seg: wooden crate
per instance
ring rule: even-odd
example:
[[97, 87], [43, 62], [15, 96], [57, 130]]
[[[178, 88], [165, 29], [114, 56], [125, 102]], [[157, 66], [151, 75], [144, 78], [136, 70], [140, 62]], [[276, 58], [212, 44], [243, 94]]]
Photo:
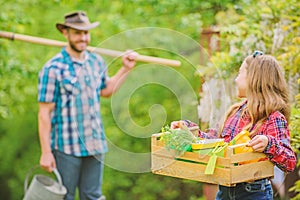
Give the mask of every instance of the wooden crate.
[[161, 134], [152, 134], [151, 149], [152, 158], [151, 163], [152, 173], [157, 174], [174, 177], [221, 185], [228, 186], [233, 186], [238, 183], [252, 181], [264, 178], [272, 178], [274, 175], [274, 166], [271, 162], [267, 160], [240, 165], [236, 164], [241, 162], [258, 159], [267, 157], [262, 153], [247, 153], [233, 154], [233, 148], [227, 147], [227, 152], [225, 157], [217, 157], [216, 167], [213, 175], [206, 175], [204, 172], [210, 156], [201, 154], [194, 152], [186, 152], [181, 156], [176, 156], [174, 150], [167, 150], [160, 138]]

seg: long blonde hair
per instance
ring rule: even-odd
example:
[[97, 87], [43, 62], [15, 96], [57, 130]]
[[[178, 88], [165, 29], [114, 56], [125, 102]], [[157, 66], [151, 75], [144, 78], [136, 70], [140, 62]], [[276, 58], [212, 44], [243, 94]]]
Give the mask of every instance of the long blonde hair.
[[[255, 129], [251, 131], [251, 135], [252, 134], [256, 133], [268, 116], [275, 111], [281, 112], [285, 117], [288, 121], [290, 114], [289, 97], [287, 84], [284, 77], [283, 73], [279, 64], [273, 56], [267, 55], [263, 55], [253, 56], [251, 55], [246, 57], [244, 61], [247, 65], [246, 67], [247, 73], [247, 92], [246, 90], [247, 105], [243, 112], [249, 114], [251, 121], [244, 129], [248, 130], [255, 125]], [[225, 120], [233, 114], [239, 107], [242, 103], [238, 103], [231, 107], [227, 113]]]

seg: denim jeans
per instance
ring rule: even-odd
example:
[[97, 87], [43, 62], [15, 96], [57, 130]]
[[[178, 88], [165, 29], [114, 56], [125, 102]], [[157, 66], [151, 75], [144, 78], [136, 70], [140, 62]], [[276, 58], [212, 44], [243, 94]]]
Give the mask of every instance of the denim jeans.
[[216, 197], [216, 200], [273, 200], [273, 192], [271, 184], [269, 180], [267, 179], [262, 179], [250, 183], [244, 182], [246, 183], [240, 183], [233, 187], [219, 186], [219, 190]]
[[64, 200], [74, 200], [76, 188], [78, 187], [79, 191], [80, 200], [98, 200], [102, 195], [102, 189], [103, 167], [104, 167], [103, 162], [104, 158], [104, 154], [100, 154], [95, 156], [81, 157], [77, 157], [70, 155], [68, 155], [58, 151], [53, 151], [54, 156], [56, 161], [57, 168], [62, 178], [63, 184], [67, 190], [67, 194]]

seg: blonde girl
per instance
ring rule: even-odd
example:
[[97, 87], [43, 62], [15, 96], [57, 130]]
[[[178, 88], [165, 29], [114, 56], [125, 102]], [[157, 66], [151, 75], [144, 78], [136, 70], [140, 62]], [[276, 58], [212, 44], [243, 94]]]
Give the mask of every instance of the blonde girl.
[[[250, 55], [245, 58], [239, 70], [239, 73], [235, 80], [237, 86], [239, 98], [244, 98], [243, 101], [232, 106], [227, 113], [224, 123], [218, 135], [199, 131], [199, 136], [204, 138], [219, 137], [223, 138], [227, 143], [243, 130], [247, 130], [250, 132], [251, 140], [248, 145], [256, 152], [262, 152], [266, 154], [269, 160], [275, 164], [279, 168], [285, 172], [289, 172], [293, 171], [296, 165], [296, 157], [290, 145], [290, 134], [288, 126], [288, 122], [290, 111], [287, 83], [286, 82], [280, 66], [274, 57], [266, 55], [259, 51], [255, 51], [253, 55]], [[252, 182], [240, 183], [233, 187], [219, 186], [219, 190], [216, 197], [217, 200], [234, 200], [247, 199], [252, 200], [269, 199], [273, 199], [273, 193], [270, 181], [266, 178]], [[196, 125], [186, 120], [182, 120], [189, 126]], [[172, 123], [171, 128], [177, 125]]]

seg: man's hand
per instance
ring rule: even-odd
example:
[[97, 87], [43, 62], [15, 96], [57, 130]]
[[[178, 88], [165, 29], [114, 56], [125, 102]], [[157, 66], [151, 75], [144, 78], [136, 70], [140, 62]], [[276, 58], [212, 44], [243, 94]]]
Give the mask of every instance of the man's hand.
[[128, 70], [130, 70], [135, 66], [136, 62], [136, 58], [139, 54], [137, 52], [128, 50], [127, 52], [126, 50], [126, 52], [122, 58], [123, 66], [124, 67]]
[[257, 135], [253, 137], [249, 142], [247, 146], [252, 147], [255, 152], [263, 152], [267, 146], [268, 144], [268, 137], [264, 135]]
[[53, 169], [56, 168], [56, 163], [53, 155], [52, 152], [47, 152], [49, 153], [42, 153], [40, 160], [40, 166], [44, 169], [49, 172], [52, 172]]

